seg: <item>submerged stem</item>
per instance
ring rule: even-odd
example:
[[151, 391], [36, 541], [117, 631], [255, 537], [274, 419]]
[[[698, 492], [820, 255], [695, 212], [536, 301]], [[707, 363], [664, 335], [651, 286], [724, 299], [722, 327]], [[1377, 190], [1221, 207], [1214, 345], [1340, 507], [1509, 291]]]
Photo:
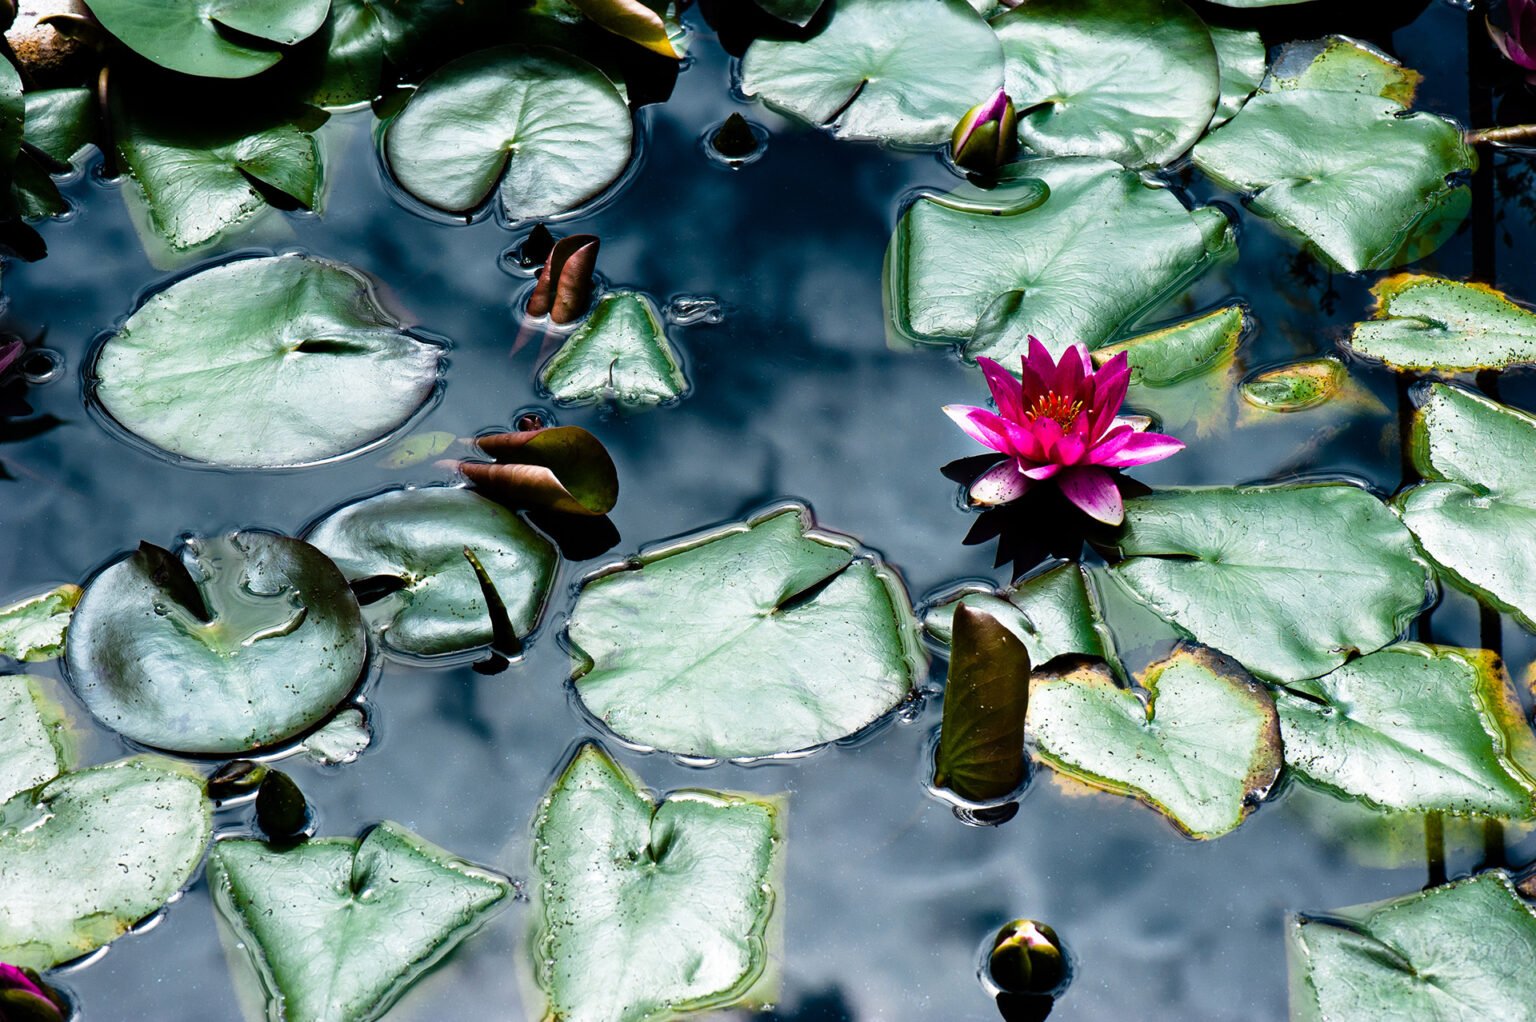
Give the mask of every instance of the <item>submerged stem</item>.
[[1521, 124], [1523, 125], [1500, 126], [1470, 130], [1464, 133], [1464, 140], [1471, 145], [1528, 141], [1536, 141], [1536, 124]]

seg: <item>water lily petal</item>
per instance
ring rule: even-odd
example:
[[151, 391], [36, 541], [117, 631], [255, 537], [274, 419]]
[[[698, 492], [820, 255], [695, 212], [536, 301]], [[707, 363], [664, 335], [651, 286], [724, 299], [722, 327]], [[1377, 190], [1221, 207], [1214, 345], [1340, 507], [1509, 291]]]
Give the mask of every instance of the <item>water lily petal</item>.
[[1018, 421], [1022, 418], [1022, 384], [1000, 364], [990, 358], [978, 357], [977, 362], [982, 370], [999, 412], [1006, 419]]
[[994, 506], [1016, 500], [1026, 492], [1029, 482], [1019, 471], [1016, 463], [1010, 459], [989, 469], [971, 483], [968, 493], [970, 501], [975, 505]]
[[[1091, 401], [1091, 388], [1084, 383], [1092, 373], [1091, 361], [1087, 361], [1086, 349], [1074, 344], [1062, 355], [1056, 369], [1052, 390], [1070, 400], [1080, 400]], [[1081, 358], [1073, 353], [1079, 348], [1082, 352]]]
[[1033, 335], [1028, 336], [1028, 351], [1024, 358], [1024, 364], [1026, 381], [1031, 372], [1040, 383], [1040, 391], [1032, 396], [1037, 396], [1050, 388], [1056, 376], [1056, 362], [1049, 351], [1041, 341]]
[[968, 436], [990, 449], [1006, 454], [1014, 453], [1008, 441], [1008, 422], [989, 410], [972, 406], [948, 405], [942, 409]]
[[1036, 481], [1042, 481], [1056, 475], [1062, 470], [1062, 466], [1056, 463], [1049, 463], [1034, 465], [1027, 465], [1019, 462], [1019, 471], [1023, 476]]
[[[1080, 433], [1075, 429], [1065, 435], [1056, 444], [1056, 461], [1065, 467], [1077, 464], [1082, 461], [1084, 456], [1089, 450], [1089, 442], [1085, 434]], [[1079, 421], [1083, 420], [1084, 416], [1079, 416]]]
[[1102, 436], [1114, 426], [1114, 418], [1125, 399], [1128, 390], [1130, 375], [1128, 360], [1125, 352], [1120, 352], [1094, 374], [1093, 381], [1095, 392], [1090, 414], [1091, 422], [1097, 436]]
[[1102, 453], [1102, 448], [1094, 450], [1089, 461], [1109, 468], [1119, 468], [1136, 466], [1162, 460], [1185, 449], [1185, 445], [1174, 437], [1155, 433], [1136, 432], [1130, 434], [1122, 445], [1112, 452]]
[[1057, 477], [1063, 496], [1091, 517], [1106, 524], [1119, 525], [1124, 519], [1123, 500], [1113, 477], [1108, 471], [1098, 467], [1086, 466], [1069, 469]]
[[1030, 427], [1042, 453], [1037, 457], [1032, 456], [1032, 460], [1043, 461], [1056, 461], [1056, 446], [1060, 441], [1064, 434], [1062, 427], [1056, 420], [1042, 417], [1032, 422]]
[[1007, 432], [1008, 438], [1013, 448], [1013, 453], [1029, 462], [1046, 462], [1050, 460], [1048, 452], [1033, 423], [1018, 424], [1009, 422]]
[[1117, 453], [1135, 433], [1129, 425], [1119, 424], [1113, 426], [1104, 436], [1094, 443], [1089, 459], [1091, 463], [1098, 464]]

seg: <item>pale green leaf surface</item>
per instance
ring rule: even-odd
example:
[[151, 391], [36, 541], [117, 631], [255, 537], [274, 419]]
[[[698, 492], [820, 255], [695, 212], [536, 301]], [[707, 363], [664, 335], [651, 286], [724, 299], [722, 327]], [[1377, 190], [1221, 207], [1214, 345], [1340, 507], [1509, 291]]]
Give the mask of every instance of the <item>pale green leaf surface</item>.
[[1455, 372], [1504, 368], [1536, 362], [1536, 314], [1487, 285], [1416, 274], [1402, 274], [1379, 281], [1371, 290], [1378, 301], [1371, 320], [1355, 324], [1348, 342], [1357, 354], [1382, 361], [1396, 369]]
[[219, 78], [242, 78], [257, 74], [276, 64], [283, 57], [279, 46], [295, 44], [313, 34], [322, 25], [330, 5], [329, 0], [90, 0], [90, 10], [105, 29], [134, 51], [165, 68], [185, 74]]
[[18, 793], [42, 784], [68, 771], [74, 764], [75, 752], [66, 714], [54, 689], [55, 683], [46, 679], [25, 675], [0, 675], [0, 803], [6, 802]]
[[0, 609], [0, 653], [25, 662], [39, 662], [55, 659], [62, 653], [71, 615], [81, 595], [80, 587], [65, 585]]
[[560, 404], [585, 405], [611, 400], [621, 408], [641, 409], [679, 399], [689, 386], [653, 301], [643, 293], [615, 290], [604, 295], [587, 318], [550, 358], [540, 371], [540, 383]]

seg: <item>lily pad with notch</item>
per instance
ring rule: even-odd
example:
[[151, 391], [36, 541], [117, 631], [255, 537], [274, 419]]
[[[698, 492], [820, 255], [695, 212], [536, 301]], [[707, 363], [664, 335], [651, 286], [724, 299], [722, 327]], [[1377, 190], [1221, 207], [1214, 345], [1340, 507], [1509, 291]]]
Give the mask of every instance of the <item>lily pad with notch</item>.
[[90, 11], [104, 28], [134, 52], [163, 67], [183, 74], [215, 78], [247, 78], [276, 65], [284, 57], [281, 47], [294, 45], [315, 33], [326, 19], [331, 0], [108, 0], [90, 0]]
[[1230, 406], [1239, 382], [1238, 350], [1253, 321], [1243, 304], [1228, 304], [1214, 311], [1098, 348], [1093, 353], [1094, 361], [1101, 366], [1122, 351], [1126, 352], [1130, 369], [1130, 384], [1126, 399], [1129, 406], [1155, 415], [1164, 430], [1175, 430], [1192, 423], [1198, 435], [1207, 435], [1230, 419]]
[[954, 614], [962, 601], [994, 618], [1021, 640], [1033, 666], [1045, 666], [1059, 657], [1071, 655], [1113, 659], [1109, 632], [1100, 615], [1086, 573], [1077, 563], [1064, 563], [1031, 575], [997, 593], [963, 590], [954, 598], [943, 600], [925, 614], [923, 625], [930, 637], [947, 646], [951, 641]]
[[1232, 118], [1260, 86], [1267, 71], [1267, 51], [1259, 32], [1215, 26], [1208, 27], [1217, 55], [1219, 70], [1220, 89], [1217, 107], [1208, 130], [1214, 129]]
[[1480, 283], [1416, 274], [1401, 274], [1378, 281], [1371, 289], [1376, 301], [1371, 320], [1355, 324], [1347, 343], [1357, 354], [1380, 361], [1397, 370], [1456, 372], [1505, 368], [1536, 363], [1536, 313], [1509, 299], [1504, 293]]
[[1307, 411], [1325, 406], [1338, 410], [1384, 413], [1386, 409], [1378, 399], [1353, 379], [1344, 361], [1330, 355], [1288, 363], [1255, 372], [1241, 384], [1240, 392], [1245, 404], [1240, 413], [1240, 423], [1248, 424], [1268, 414], [1287, 414]]
[[614, 291], [604, 295], [588, 317], [540, 369], [540, 383], [560, 405], [588, 405], [609, 401], [626, 410], [642, 409], [678, 400], [688, 391], [688, 382], [656, 307], [647, 295], [630, 291]]

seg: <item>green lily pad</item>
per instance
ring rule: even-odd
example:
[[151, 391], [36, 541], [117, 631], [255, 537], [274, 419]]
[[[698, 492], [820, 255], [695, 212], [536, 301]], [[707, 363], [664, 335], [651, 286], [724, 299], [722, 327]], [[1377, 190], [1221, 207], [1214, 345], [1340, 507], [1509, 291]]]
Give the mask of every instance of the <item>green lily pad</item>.
[[[71, 170], [76, 160], [94, 139], [96, 132], [96, 102], [93, 92], [82, 87], [29, 91], [25, 96], [24, 136], [27, 147], [15, 152], [12, 173], [12, 193], [18, 213], [29, 219], [65, 215], [70, 208], [51, 176]], [[0, 147], [11, 144], [0, 140]]]
[[1328, 1020], [1415, 1019], [1457, 1022], [1525, 1018], [1536, 999], [1536, 911], [1517, 894], [1509, 877], [1501, 871], [1492, 871], [1384, 902], [1333, 910], [1316, 917], [1300, 914], [1290, 916], [1285, 926], [1293, 1021], [1324, 1022]]
[[397, 69], [408, 68], [415, 48], [424, 38], [441, 31], [465, 11], [461, 0], [391, 0], [387, 4], [371, 0], [331, 0], [328, 18], [314, 38], [326, 51], [319, 81], [308, 98], [324, 106], [344, 106], [373, 99], [395, 80]]
[[44, 970], [101, 948], [159, 909], [191, 880], [212, 834], [211, 809], [202, 778], [190, 768], [159, 757], [141, 756], [65, 775], [15, 796], [0, 807], [0, 905], [0, 960], [22, 967]]
[[616, 88], [597, 68], [570, 54], [544, 47], [503, 46], [481, 51], [451, 62], [427, 78], [388, 127], [382, 148], [390, 170], [402, 188], [424, 204], [449, 212], [467, 213], [481, 207], [498, 187], [504, 217], [515, 222], [563, 214], [594, 199], [618, 178], [629, 162], [633, 132], [629, 108]]
[[51, 591], [28, 598], [0, 609], [0, 653], [25, 662], [39, 662], [55, 659], [62, 653], [71, 615], [81, 595], [80, 587], [64, 584]]
[[1209, 30], [1218, 58], [1220, 89], [1216, 111], [1209, 128], [1214, 129], [1232, 118], [1259, 87], [1267, 72], [1267, 52], [1259, 32], [1211, 26]]
[[353, 708], [342, 711], [303, 741], [303, 753], [312, 762], [325, 766], [345, 765], [355, 762], [373, 741], [372, 728], [365, 713], [359, 709]]
[[578, 595], [568, 626], [577, 692], [586, 708], [625, 741], [688, 756], [720, 758], [761, 757], [804, 750], [851, 735], [886, 715], [909, 696], [926, 663], [904, 588], [888, 567], [858, 554], [847, 541], [809, 528], [806, 509], [793, 505], [740, 525], [708, 531], [648, 553], [587, 583]]
[[933, 785], [970, 802], [983, 802], [1002, 799], [1017, 791], [1025, 779], [1024, 734], [1032, 664], [1027, 649], [1013, 629], [991, 613], [982, 596], [960, 600], [952, 612], [953, 633], [940, 736], [935, 755]]
[[1536, 363], [1536, 314], [1512, 301], [1503, 293], [1487, 285], [1416, 274], [1401, 274], [1377, 282], [1371, 290], [1377, 301], [1372, 320], [1355, 324], [1348, 343], [1357, 354], [1382, 361], [1396, 369], [1461, 372]]
[[1276, 710], [1266, 689], [1244, 672], [1205, 651], [1185, 649], [1150, 667], [1143, 681], [1145, 695], [1119, 687], [1103, 665], [1080, 666], [1066, 673], [1038, 672], [1030, 683], [1028, 727], [1040, 758], [1052, 768], [1104, 790], [1135, 797], [1166, 815], [1184, 833], [1201, 840], [1222, 836], [1239, 826], [1277, 780], [1283, 760]]
[[1044, 156], [1091, 156], [1113, 160], [1132, 167], [1160, 167], [1179, 157], [1203, 134], [1216, 109], [1221, 88], [1217, 53], [1205, 24], [1182, 0], [1033, 0], [997, 17], [991, 24], [1004, 48], [1006, 89], [1019, 111], [1019, 135], [1024, 148]]
[[1407, 531], [1386, 506], [1362, 488], [1343, 484], [1299, 485], [1168, 490], [1126, 501], [1126, 522], [1115, 543], [1123, 560], [1111, 570], [1148, 607], [1202, 643], [1232, 656], [1268, 681], [1293, 682], [1324, 675], [1356, 652], [1369, 653], [1395, 640], [1427, 601], [1428, 571]]
[[1311, 781], [1387, 810], [1438, 812], [1524, 819], [1536, 813], [1536, 780], [1528, 771], [1536, 766], [1536, 741], [1524, 719], [1519, 700], [1497, 658], [1487, 652], [1404, 643], [1361, 657], [1312, 682], [1304, 696], [1281, 690], [1275, 696], [1288, 765]]
[[1348, 370], [1340, 360], [1330, 356], [1291, 363], [1260, 372], [1242, 385], [1241, 392], [1244, 399], [1253, 406], [1269, 412], [1286, 413], [1307, 410], [1328, 402], [1341, 392], [1348, 380]]
[[151, 296], [98, 351], [94, 364], [94, 395], [108, 414], [128, 431], [172, 455], [221, 466], [267, 468], [311, 464], [366, 450], [408, 421], [434, 394], [439, 376], [442, 346], [413, 337], [379, 303], [368, 280], [346, 265], [298, 255], [239, 260], [203, 270]]
[[572, 405], [594, 404], [609, 400], [626, 409], [647, 408], [682, 398], [689, 385], [653, 302], [640, 292], [616, 291], [605, 295], [575, 333], [563, 343], [540, 371], [540, 383], [558, 403]]
[[1238, 374], [1237, 351], [1251, 321], [1244, 305], [1229, 304], [1214, 311], [1096, 349], [1092, 356], [1100, 366], [1123, 350], [1127, 355], [1130, 371], [1127, 405], [1156, 416], [1164, 430], [1177, 430], [1192, 423], [1198, 435], [1210, 435], [1226, 421]]
[[533, 631], [551, 586], [558, 557], [553, 545], [513, 512], [466, 489], [436, 486], [390, 491], [338, 508], [312, 527], [305, 538], [334, 561], [350, 583], [389, 580], [400, 587], [363, 611], [390, 650], [412, 656], [448, 655], [482, 648], [493, 642], [496, 625], [473, 564], [464, 554], [467, 548], [489, 575], [511, 628], [519, 638]]
[[514, 888], [503, 876], [458, 858], [391, 821], [374, 826], [362, 839], [330, 838], [307, 841], [281, 850], [254, 839], [217, 841], [208, 861], [209, 884], [221, 922], [232, 930], [266, 993], [268, 1018], [363, 1022], [379, 1019], [410, 985], [505, 906]]
[[320, 28], [327, 15], [330, 0], [90, 0], [90, 10], [105, 29], [131, 49], [162, 67], [185, 74], [217, 78], [245, 78], [274, 66], [283, 57], [279, 47], [299, 43]]
[[1279, 49], [1264, 90], [1272, 92], [1298, 89], [1347, 92], [1389, 99], [1406, 109], [1412, 105], [1422, 75], [1360, 41], [1340, 36], [1332, 36], [1322, 39], [1287, 43]]
[[783, 801], [694, 790], [672, 792], [658, 803], [597, 745], [588, 743], [577, 751], [539, 807], [535, 825], [534, 866], [538, 881], [538, 923], [532, 949], [536, 978], [549, 999], [546, 1018], [638, 1022], [739, 1003], [749, 997], [768, 969], [774, 907], [783, 892], [778, 875], [783, 846]]
[[103, 723], [131, 739], [157, 748], [186, 753], [236, 753], [276, 744], [321, 723], [356, 687], [367, 661], [366, 633], [358, 605], [340, 572], [322, 553], [304, 542], [263, 532], [243, 531], [219, 537], [187, 539], [178, 556], [148, 544], [108, 566], [89, 583], [74, 615], [65, 654], [70, 683], [90, 711]]
[[1529, 567], [1536, 559], [1536, 474], [1532, 473], [1531, 451], [1536, 448], [1536, 416], [1458, 388], [1435, 383], [1418, 408], [1411, 440], [1412, 459], [1426, 481], [1396, 498], [1400, 514], [1431, 560], [1452, 583], [1519, 619], [1526, 628], [1536, 631], [1536, 579]]
[[1210, 206], [1188, 211], [1173, 193], [1109, 161], [1078, 157], [1028, 161], [1020, 166], [1031, 176], [988, 192], [967, 185], [948, 196], [920, 196], [900, 219], [887, 254], [887, 288], [893, 324], [900, 333], [917, 339], [964, 341], [964, 354], [1014, 362], [1027, 350], [1027, 335], [1034, 334], [1057, 354], [1074, 341], [1097, 347], [1128, 331], [1138, 320], [1234, 248], [1231, 226], [1223, 214]]
[[1068, 562], [1022, 580], [998, 594], [964, 591], [957, 598], [937, 604], [924, 616], [923, 627], [937, 642], [950, 644], [955, 610], [962, 599], [975, 609], [989, 614], [1016, 635], [1025, 646], [1030, 662], [1040, 667], [1065, 654], [1111, 659], [1108, 631], [1099, 614], [1082, 567]]
[[75, 750], [66, 712], [56, 696], [54, 681], [27, 675], [0, 675], [0, 805], [18, 793], [38, 786], [71, 769], [75, 761]]
[[801, 27], [807, 25], [827, 0], [754, 0], [757, 6], [777, 18]]
[[937, 145], [948, 141], [956, 124], [971, 107], [993, 95], [1004, 84], [1002, 47], [990, 27], [965, 0], [912, 0], [897, 5], [884, 0], [835, 0], [829, 21], [808, 41], [755, 39], [741, 61], [740, 88], [747, 97], [760, 97], [770, 106], [831, 131], [839, 139], [872, 139], [915, 145]]

